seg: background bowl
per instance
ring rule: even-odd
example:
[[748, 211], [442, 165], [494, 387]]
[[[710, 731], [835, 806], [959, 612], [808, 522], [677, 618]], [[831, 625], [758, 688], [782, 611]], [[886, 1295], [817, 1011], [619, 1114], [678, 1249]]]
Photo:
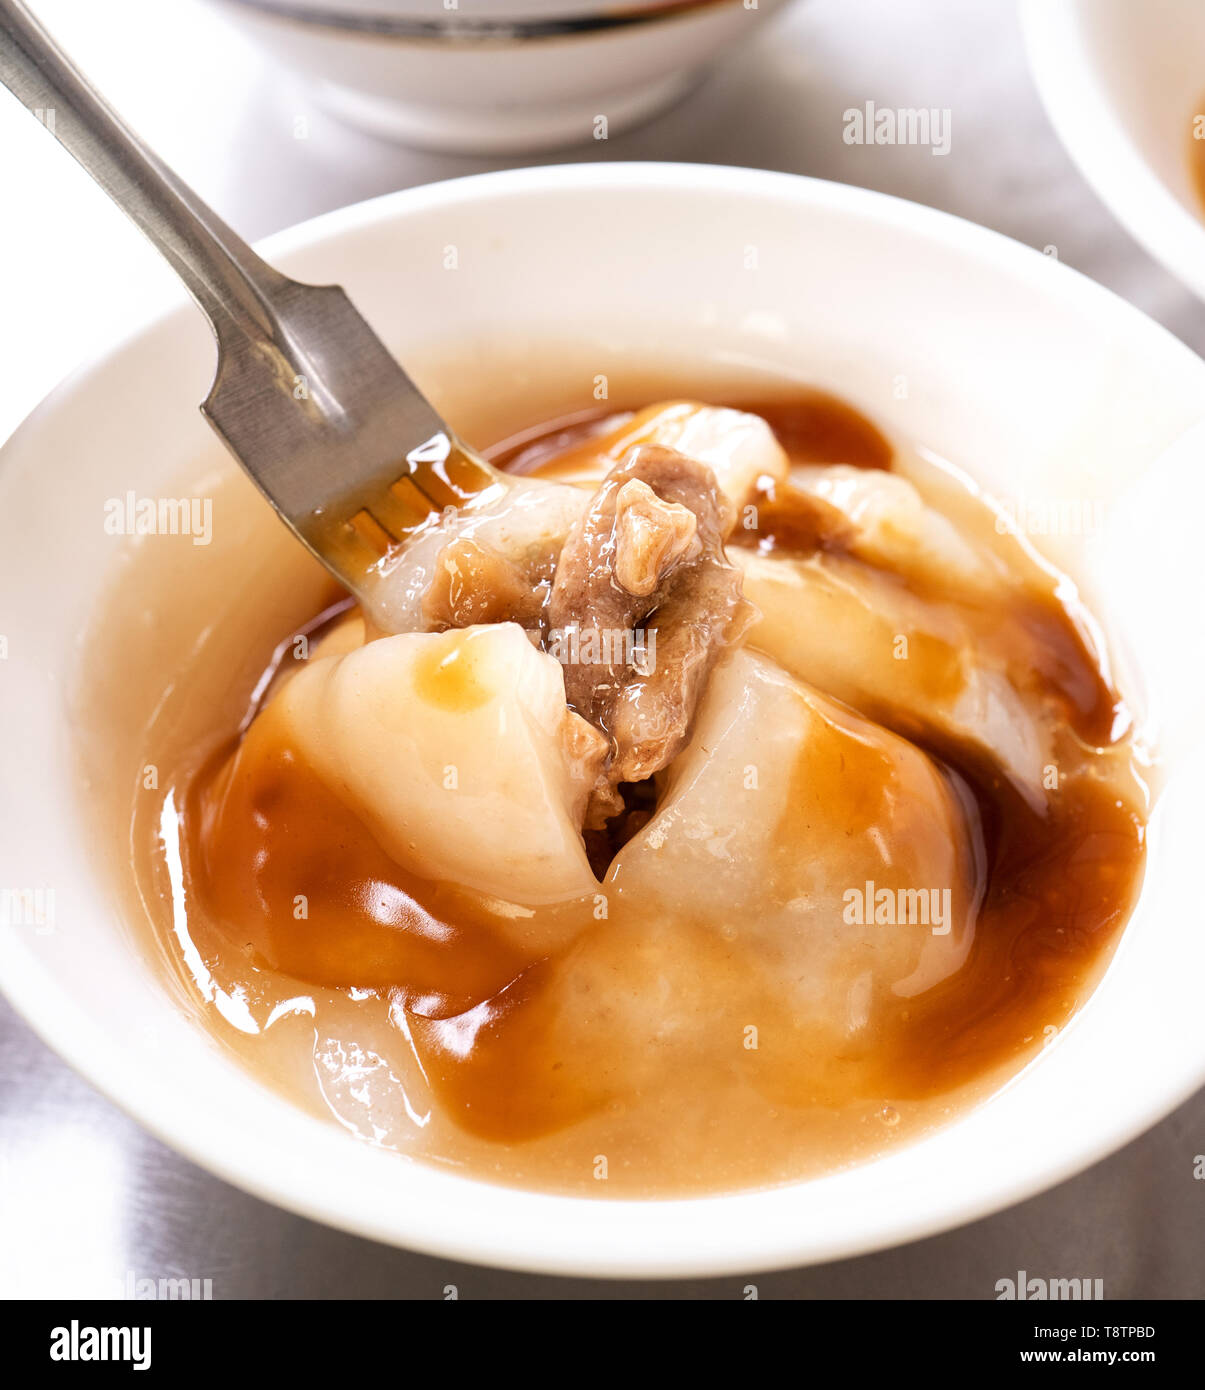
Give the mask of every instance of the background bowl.
[[[0, 927], [0, 988], [39, 1034], [86, 1077], [169, 1144], [242, 1188], [308, 1216], [373, 1238], [470, 1261], [567, 1274], [700, 1276], [832, 1259], [929, 1234], [1025, 1198], [1107, 1154], [1167, 1113], [1205, 1080], [1198, 991], [1205, 964], [1196, 869], [1205, 822], [1201, 795], [1205, 620], [1199, 609], [1198, 519], [1205, 499], [1205, 363], [1137, 311], [1059, 263], [980, 228], [879, 194], [784, 175], [713, 167], [613, 164], [514, 171], [418, 188], [334, 213], [271, 240], [264, 249], [284, 270], [312, 282], [341, 281], [452, 419], [473, 392], [508, 393], [533, 365], [555, 356], [590, 374], [618, 371], [634, 353], [710, 373], [758, 367], [835, 390], [888, 426], [963, 466], [1004, 499], [1091, 497], [1106, 518], [1099, 533], [1042, 543], [1077, 574], [1109, 624], [1126, 683], [1151, 721], [1166, 761], [1142, 899], [1102, 984], [1080, 1015], [1002, 1092], [919, 1143], [820, 1180], [732, 1196], [653, 1202], [587, 1200], [506, 1189], [382, 1153], [295, 1109], [251, 1078], [172, 1001], [93, 851], [123, 834], [91, 820], [68, 709], [82, 638], [96, 621], [98, 591], [128, 562], [130, 544], [103, 533], [105, 498], [189, 494], [232, 467], [196, 411], [213, 374], [213, 342], [199, 314], [185, 303], [56, 391], [0, 452], [0, 590], [5, 596], [0, 711], [7, 793], [0, 805], [0, 886], [54, 889], [53, 923]], [[122, 628], [89, 633], [120, 651]]]
[[1205, 205], [1194, 181], [1191, 156], [1193, 117], [1205, 116], [1205, 3], [1188, 0], [1023, 0], [1021, 12], [1031, 69], [1053, 125], [1083, 174], [1122, 224], [1162, 265], [1205, 299]]
[[222, 0], [222, 9], [268, 51], [307, 79], [322, 105], [355, 126], [410, 145], [482, 155], [545, 149], [609, 137], [649, 116], [685, 93], [712, 63], [752, 34], [786, 0], [760, 0], [753, 9], [740, 0], [674, 0], [671, 4], [636, 0], [504, 0], [486, 5], [465, 0], [452, 12], [434, 0], [326, 0]]

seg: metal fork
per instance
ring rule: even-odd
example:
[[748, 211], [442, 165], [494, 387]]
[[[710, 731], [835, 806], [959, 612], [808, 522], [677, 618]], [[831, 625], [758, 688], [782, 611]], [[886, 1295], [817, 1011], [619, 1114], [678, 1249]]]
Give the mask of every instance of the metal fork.
[[18, 0], [0, 0], [0, 82], [32, 110], [169, 261], [209, 320], [218, 346], [217, 376], [200, 410], [294, 534], [358, 597], [373, 567], [438, 512], [464, 503], [503, 477], [455, 436], [338, 286], [311, 286], [289, 279], [262, 260], [118, 118]]

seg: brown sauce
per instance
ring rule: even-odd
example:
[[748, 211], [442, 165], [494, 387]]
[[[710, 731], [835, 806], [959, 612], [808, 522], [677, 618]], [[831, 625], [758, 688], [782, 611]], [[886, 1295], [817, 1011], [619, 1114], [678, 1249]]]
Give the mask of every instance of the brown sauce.
[[358, 819], [278, 734], [271, 710], [259, 718], [231, 759], [228, 746], [194, 782], [185, 815], [191, 830], [189, 870], [212, 918], [238, 931], [230, 941], [246, 952], [248, 960], [306, 981], [339, 987], [404, 988], [411, 994], [439, 998], [441, 1008], [458, 1009], [500, 990], [524, 963], [495, 936], [492, 924], [470, 897], [451, 886], [419, 881], [381, 851]]
[[[858, 410], [832, 394], [808, 387], [795, 387], [788, 396], [727, 395], [705, 390], [691, 397], [701, 403], [738, 408], [764, 418], [794, 463], [845, 463], [862, 468], [890, 468], [893, 448], [881, 431]], [[522, 474], [541, 472], [553, 477], [562, 467], [546, 468], [552, 460], [564, 466], [582, 446], [621, 423], [630, 412], [600, 407], [579, 411], [529, 428], [484, 449], [485, 455], [498, 467]]]
[[[497, 918], [469, 893], [407, 873], [389, 858], [276, 729], [269, 712], [237, 746], [229, 741], [192, 781], [184, 808], [185, 866], [207, 950], [320, 987], [379, 991], [405, 1012], [410, 1041], [431, 1091], [457, 1127], [488, 1144], [516, 1146], [582, 1126], [582, 1156], [656, 1124], [658, 1100], [647, 1113], [606, 1063], [608, 1001], [592, 995], [579, 1001], [589, 1026], [563, 1031], [567, 974], [556, 959], [531, 958], [508, 943]], [[1125, 723], [1124, 708], [1072, 617], [1051, 593], [1020, 595], [1012, 616], [1028, 650], [1040, 653], [1031, 679], [1063, 715], [1053, 795], [1035, 812], [982, 754], [914, 727], [887, 707], [862, 712], [922, 745], [969, 808], [981, 863], [983, 900], [970, 954], [954, 976], [920, 996], [893, 1002], [873, 1057], [849, 1062], [848, 1099], [854, 1106], [946, 1097], [1022, 1060], [1068, 1020], [1100, 971], [1137, 894], [1144, 854], [1144, 790], [1121, 744], [1096, 766], [1084, 749], [1107, 749]], [[647, 1138], [647, 1165], [636, 1164], [628, 1189], [647, 1192], [755, 1183], [790, 1178], [792, 1146], [809, 1126], [831, 1137], [836, 1112], [806, 1061], [772, 1048], [740, 1059], [748, 1079], [732, 1082], [727, 1054], [679, 1058], [678, 1086], [699, 1097], [718, 1074], [732, 1099], [722, 1114], [697, 1118], [673, 1154], [696, 1167], [676, 1175], [655, 1169], [670, 1150]], [[817, 392], [800, 390], [768, 401], [728, 401], [766, 417], [794, 462], [838, 462], [890, 469], [893, 449], [878, 429], [850, 406]], [[838, 512], [787, 486], [760, 498], [757, 524], [733, 538], [764, 553], [807, 555], [845, 549], [846, 527]], [[493, 453], [501, 465], [555, 476], [559, 463], [618, 417], [584, 411], [503, 442]], [[591, 902], [556, 910], [580, 913], [583, 935], [568, 954], [649, 949], [647, 926], [619, 891], [600, 947], [591, 946]], [[870, 753], [866, 767], [833, 769], [834, 812], [863, 827], [875, 814], [884, 774]], [[437, 654], [420, 682], [431, 700], [467, 708], [479, 697], [471, 668]], [[742, 951], [686, 923], [681, 941], [739, 996]], [[588, 845], [597, 872], [654, 810], [649, 787], [631, 789], [625, 822]], [[781, 1153], [768, 1143], [764, 1160], [735, 1156], [745, 1124], [782, 1131]], [[541, 1186], [573, 1185], [550, 1168], [570, 1161], [558, 1156], [522, 1172]], [[969, 613], [975, 600], [949, 593], [942, 598]], [[787, 1120], [767, 1099], [799, 1111]], [[931, 665], [939, 674], [948, 658], [935, 651]], [[600, 977], [585, 971], [583, 990]]]

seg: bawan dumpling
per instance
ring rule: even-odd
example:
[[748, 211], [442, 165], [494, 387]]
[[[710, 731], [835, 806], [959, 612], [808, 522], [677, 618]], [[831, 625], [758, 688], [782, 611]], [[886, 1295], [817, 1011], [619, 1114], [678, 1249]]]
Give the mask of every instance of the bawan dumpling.
[[423, 877], [455, 883], [524, 906], [591, 894], [597, 887], [580, 834], [586, 798], [602, 758], [602, 737], [565, 704], [561, 667], [553, 658], [535, 649], [517, 625], [506, 623], [432, 634], [412, 633], [380, 638], [346, 655], [318, 659], [295, 676], [277, 698], [287, 735], [325, 782], [353, 808], [385, 850], [402, 866]]
[[893, 577], [844, 556], [769, 557], [735, 548], [732, 552], [744, 575], [743, 591], [760, 614], [747, 640], [785, 668], [871, 716], [908, 732], [978, 749], [983, 757], [1001, 764], [1020, 792], [1035, 805], [1042, 801], [1042, 773], [1050, 757], [1050, 740], [1034, 706], [1018, 688], [1006, 654], [976, 640], [977, 634], [957, 607], [921, 597], [900, 586]]
[[753, 653], [738, 650], [716, 670], [689, 744], [666, 775], [655, 816], [620, 852], [607, 879], [607, 887], [648, 904], [660, 916], [709, 923], [718, 937], [737, 942], [800, 1015], [823, 1023], [836, 1036], [855, 1034], [870, 1021], [877, 997], [906, 997], [929, 988], [959, 969], [969, 948], [982, 887], [979, 865], [959, 793], [924, 753]]

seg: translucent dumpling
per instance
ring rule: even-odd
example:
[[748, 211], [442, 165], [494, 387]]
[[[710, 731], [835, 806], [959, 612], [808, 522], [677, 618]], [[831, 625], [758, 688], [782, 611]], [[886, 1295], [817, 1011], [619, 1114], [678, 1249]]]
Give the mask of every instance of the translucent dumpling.
[[656, 404], [638, 412], [614, 430], [581, 443], [558, 457], [548, 474], [566, 482], [594, 488], [633, 446], [656, 445], [672, 449], [708, 467], [732, 508], [731, 519], [754, 492], [760, 480], [784, 481], [788, 472], [788, 458], [768, 424], [758, 415], [730, 408], [707, 406], [685, 400]]
[[905, 587], [894, 576], [840, 555], [818, 554], [798, 559], [733, 550], [733, 558], [744, 568], [744, 592], [761, 614], [747, 640], [791, 672], [866, 713], [910, 735], [928, 735], [975, 750], [1001, 767], [1030, 804], [1041, 803], [1043, 770], [1052, 755], [1049, 733], [1041, 724], [1033, 701], [1026, 699], [1013, 674], [1024, 667], [1024, 648], [1008, 653], [1005, 643], [994, 649], [957, 606], [929, 600]]
[[376, 630], [388, 633], [414, 632], [430, 625], [422, 602], [437, 573], [440, 556], [451, 541], [471, 542], [484, 548], [488, 553], [524, 572], [537, 570], [557, 557], [571, 527], [584, 511], [589, 499], [579, 488], [537, 478], [512, 478], [489, 488], [457, 512], [442, 515], [408, 541], [404, 549], [374, 569], [365, 580], [366, 608]]
[[956, 587], [962, 592], [973, 591], [1005, 600], [1014, 581], [996, 556], [963, 536], [948, 518], [926, 503], [911, 481], [893, 472], [840, 465], [808, 465], [792, 467], [789, 480], [793, 487], [836, 509], [850, 525], [850, 550], [861, 559], [933, 582], [942, 588]]
[[863, 1027], [880, 993], [909, 996], [930, 988], [958, 968], [968, 951], [979, 890], [973, 841], [964, 806], [952, 786], [922, 752], [748, 651], [738, 651], [716, 671], [689, 745], [670, 768], [655, 817], [619, 854], [607, 883], [624, 894], [646, 899], [666, 914], [710, 921], [753, 953], [761, 971], [792, 995], [795, 1005], [839, 1034]]
[[432, 634], [406, 634], [378, 639], [347, 655], [316, 659], [286, 685], [276, 701], [291, 741], [331, 789], [353, 809], [393, 860], [413, 872], [516, 903], [543, 904], [594, 892], [597, 887], [579, 834], [586, 800], [605, 747], [600, 734], [565, 706], [562, 672], [555, 659], [535, 649], [518, 626], [508, 623]]

